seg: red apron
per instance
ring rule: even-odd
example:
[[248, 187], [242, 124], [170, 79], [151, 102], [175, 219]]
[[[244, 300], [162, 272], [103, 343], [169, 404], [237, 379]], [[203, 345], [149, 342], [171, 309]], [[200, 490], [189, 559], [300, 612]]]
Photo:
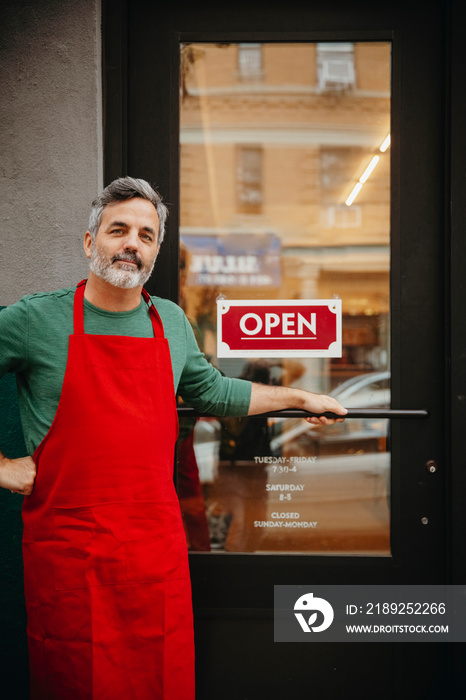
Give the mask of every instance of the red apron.
[[173, 480], [174, 446], [178, 429], [170, 352], [156, 308], [149, 306], [155, 338], [94, 335], [84, 334], [83, 303], [85, 284], [81, 282], [74, 297], [74, 335], [70, 336], [67, 365], [60, 401], [51, 428], [35, 452], [37, 475], [33, 493], [23, 501], [23, 552], [31, 678], [31, 697], [43, 700], [194, 700], [194, 653], [191, 596], [186, 542]]

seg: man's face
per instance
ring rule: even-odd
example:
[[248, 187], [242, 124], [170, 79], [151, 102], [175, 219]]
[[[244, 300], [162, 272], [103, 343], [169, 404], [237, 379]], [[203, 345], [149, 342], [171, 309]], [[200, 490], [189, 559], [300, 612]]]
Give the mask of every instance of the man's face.
[[150, 201], [138, 197], [106, 206], [103, 212], [102, 219], [94, 242], [87, 231], [85, 235], [84, 244], [85, 252], [90, 261], [90, 269], [98, 277], [117, 287], [128, 289], [143, 285], [150, 276], [154, 265], [158, 250], [159, 219], [155, 208]]

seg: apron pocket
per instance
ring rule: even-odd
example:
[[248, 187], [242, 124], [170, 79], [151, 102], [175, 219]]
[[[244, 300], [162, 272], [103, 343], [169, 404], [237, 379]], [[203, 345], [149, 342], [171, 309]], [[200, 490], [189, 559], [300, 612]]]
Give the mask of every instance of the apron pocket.
[[187, 576], [188, 571], [186, 542], [178, 502], [152, 502], [117, 502], [75, 507], [55, 507], [53, 515], [54, 523], [54, 550], [55, 587], [58, 591], [104, 585], [163, 581]]

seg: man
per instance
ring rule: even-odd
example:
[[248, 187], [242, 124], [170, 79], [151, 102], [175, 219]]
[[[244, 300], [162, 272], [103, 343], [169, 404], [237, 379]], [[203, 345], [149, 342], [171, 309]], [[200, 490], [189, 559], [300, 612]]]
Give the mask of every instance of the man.
[[[315, 413], [333, 412], [343, 417], [346, 412], [334, 399], [291, 388], [266, 386], [224, 377], [199, 353], [188, 321], [179, 307], [165, 299], [150, 298], [142, 287], [152, 271], [163, 236], [167, 211], [159, 196], [146, 181], [126, 177], [112, 182], [94, 202], [83, 246], [91, 265], [88, 279], [76, 287], [26, 297], [0, 313], [0, 373], [16, 371], [22, 422], [29, 456], [12, 460], [0, 454], [0, 486], [26, 496], [23, 507], [23, 550], [32, 697], [53, 700], [153, 699], [190, 700], [194, 697], [194, 660], [190, 587], [186, 545], [172, 476], [177, 424], [175, 392], [196, 409], [220, 415], [250, 415], [294, 406]], [[331, 419], [310, 417], [311, 423], [331, 423]]]

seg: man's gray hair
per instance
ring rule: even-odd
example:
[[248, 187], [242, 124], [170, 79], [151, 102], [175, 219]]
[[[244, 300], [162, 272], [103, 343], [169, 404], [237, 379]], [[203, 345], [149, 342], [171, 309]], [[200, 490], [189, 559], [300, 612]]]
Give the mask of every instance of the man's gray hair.
[[147, 181], [127, 176], [115, 180], [109, 184], [97, 198], [93, 201], [89, 221], [89, 231], [94, 241], [101, 223], [103, 212], [106, 206], [122, 201], [138, 197], [148, 200], [153, 204], [157, 212], [159, 224], [158, 246], [162, 243], [165, 231], [165, 222], [168, 214], [168, 210], [161, 197]]

